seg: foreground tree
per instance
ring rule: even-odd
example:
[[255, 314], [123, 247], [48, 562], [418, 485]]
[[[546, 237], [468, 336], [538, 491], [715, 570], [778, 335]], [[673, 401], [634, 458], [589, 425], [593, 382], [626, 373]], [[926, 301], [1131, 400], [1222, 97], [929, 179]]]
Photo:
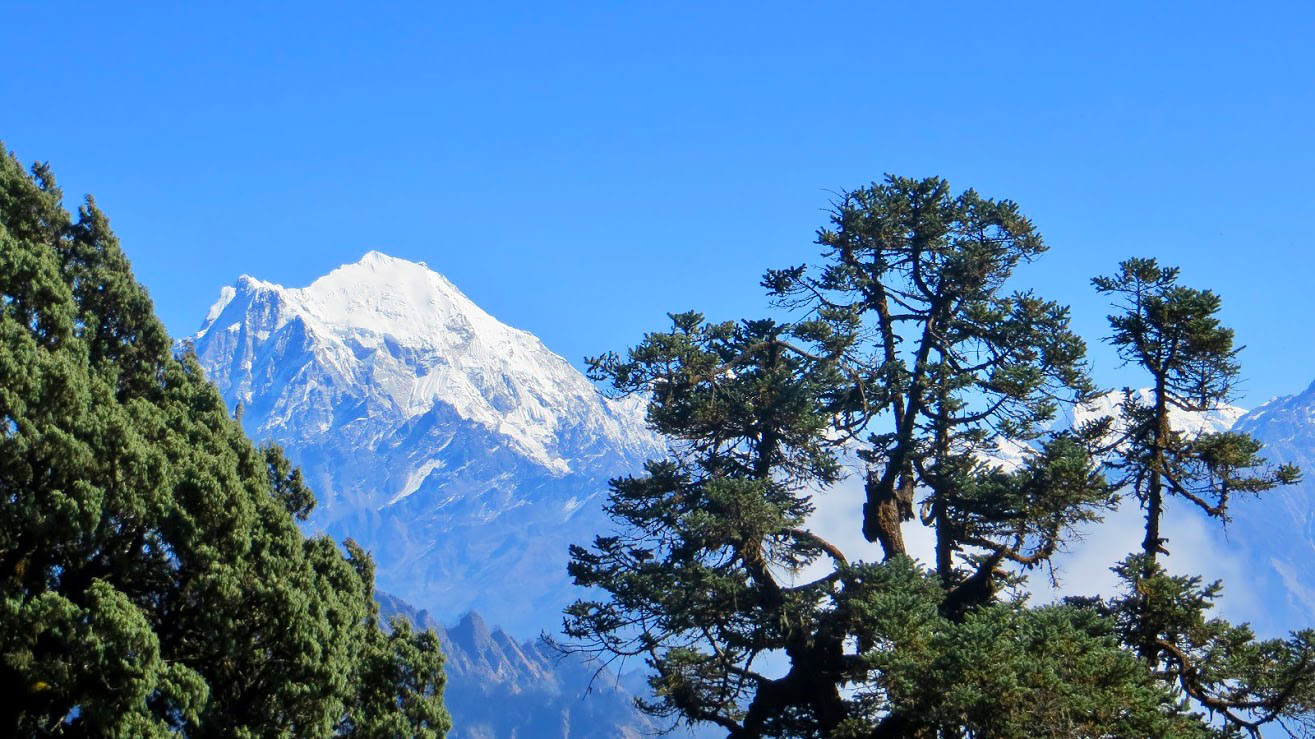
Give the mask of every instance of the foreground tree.
[[1125, 391], [1113, 440], [1114, 459], [1110, 466], [1121, 486], [1146, 510], [1142, 550], [1114, 568], [1126, 584], [1125, 594], [1100, 607], [1118, 620], [1124, 640], [1159, 675], [1175, 682], [1181, 691], [1237, 729], [1255, 733], [1267, 723], [1283, 720], [1315, 732], [1315, 632], [1303, 631], [1286, 640], [1257, 640], [1249, 628], [1207, 616], [1222, 588], [1219, 581], [1205, 586], [1201, 577], [1171, 576], [1159, 561], [1170, 554], [1162, 528], [1170, 499], [1176, 499], [1214, 519], [1227, 521], [1229, 503], [1237, 495], [1254, 495], [1299, 480], [1299, 471], [1293, 466], [1269, 467], [1259, 453], [1263, 445], [1243, 432], [1187, 433], [1175, 427], [1171, 414], [1213, 412], [1229, 400], [1240, 375], [1233, 332], [1219, 322], [1220, 297], [1212, 292], [1188, 288], [1178, 283], [1179, 270], [1146, 258], [1125, 260], [1114, 275], [1092, 280], [1098, 291], [1111, 297], [1118, 312], [1108, 318], [1113, 331], [1110, 340], [1125, 361], [1148, 374], [1151, 386], [1146, 394]]
[[[1003, 562], [1032, 567], [1049, 560], [1069, 526], [1093, 518], [1110, 497], [1096, 479], [1068, 479], [1061, 485], [1008, 490], [979, 483], [989, 474], [981, 458], [995, 454], [997, 438], [1020, 444], [1036, 440], [1061, 403], [1082, 402], [1095, 389], [1086, 374], [1084, 342], [1069, 329], [1068, 308], [1029, 293], [1004, 291], [1015, 268], [1047, 250], [1039, 234], [1013, 202], [984, 199], [971, 190], [954, 197], [945, 180], [891, 178], [886, 183], [845, 194], [834, 207], [831, 227], [818, 233], [826, 263], [810, 273], [805, 267], [769, 271], [764, 283], [777, 302], [856, 338], [844, 361], [854, 368], [867, 413], [858, 427], [869, 428], [874, 417], [883, 422], [858, 451], [867, 464], [863, 532], [868, 541], [880, 543], [887, 558], [906, 553], [902, 527], [914, 517], [915, 490], [924, 490], [920, 518], [935, 531], [935, 569], [957, 609], [988, 599]], [[1070, 437], [1052, 451], [1081, 456], [1080, 437]]]
[[307, 515], [314, 499], [277, 448], [255, 449], [191, 357], [177, 358], [144, 290], [136, 283], [104, 216], [89, 198], [74, 220], [65, 212], [50, 170], [39, 164], [28, 177], [12, 154], [0, 155], [0, 683], [7, 698], [0, 708], [0, 733], [10, 736], [328, 736], [336, 734], [442, 736], [449, 723], [442, 706], [441, 657], [432, 634], [414, 634], [400, 624], [387, 633], [377, 621], [368, 556], [352, 547], [346, 556], [327, 538], [303, 538], [293, 518]]
[[[1066, 308], [1028, 294], [1003, 292], [1014, 266], [1043, 252], [1042, 240], [1013, 204], [951, 193], [943, 180], [893, 180], [843, 196], [820, 239], [829, 261], [815, 273], [802, 267], [770, 272], [764, 283], [778, 299], [802, 313], [797, 321], [707, 324], [698, 313], [673, 315], [671, 330], [650, 334], [626, 355], [590, 359], [593, 374], [621, 393], [649, 393], [649, 423], [672, 442], [670, 459], [649, 463], [643, 476], [613, 480], [609, 508], [619, 530], [571, 551], [570, 569], [578, 584], [597, 588], [605, 598], [579, 601], [566, 611], [565, 629], [578, 649], [614, 658], [641, 657], [654, 669], [652, 713], [722, 726], [729, 736], [1207, 736], [1212, 731], [1175, 690], [1120, 643], [1119, 622], [1086, 603], [1033, 609], [1007, 589], [1059, 550], [1075, 525], [1095, 520], [1115, 499], [1090, 451], [1105, 428], [1051, 436], [1040, 432], [1059, 404], [1088, 396], [1083, 343], [1068, 328]], [[881, 563], [854, 562], [806, 527], [813, 492], [835, 485], [843, 475], [843, 450], [856, 446], [864, 469], [866, 502], [860, 531], [886, 555]], [[935, 536], [935, 568], [928, 572], [908, 559], [903, 529], [918, 509]], [[1035, 444], [1012, 471], [988, 460], [1001, 438]]]

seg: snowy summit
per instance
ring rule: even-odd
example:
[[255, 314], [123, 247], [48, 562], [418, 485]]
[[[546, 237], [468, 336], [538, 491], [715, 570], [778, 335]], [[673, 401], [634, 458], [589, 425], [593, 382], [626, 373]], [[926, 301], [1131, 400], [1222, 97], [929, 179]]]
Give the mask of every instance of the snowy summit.
[[570, 450], [560, 447], [559, 436], [573, 426], [638, 450], [649, 441], [637, 402], [604, 399], [586, 378], [531, 334], [502, 324], [471, 301], [447, 279], [423, 265], [370, 250], [359, 262], [339, 267], [304, 288], [288, 288], [243, 275], [233, 287], [225, 287], [192, 342], [205, 359], [218, 354], [234, 358], [212, 378], [252, 410], [272, 389], [263, 383], [283, 373], [260, 367], [261, 347], [287, 333], [289, 339], [304, 340], [322, 374], [320, 381], [276, 400], [260, 430], [268, 433], [293, 422], [293, 412], [304, 412], [309, 401], [322, 410], [318, 431], [329, 432], [334, 416], [323, 403], [360, 388], [369, 388], [375, 396], [368, 411], [380, 419], [405, 420], [431, 411], [436, 403], [447, 403], [461, 417], [511, 439], [526, 456], [559, 474], [571, 471]]
[[[503, 324], [471, 301], [447, 279], [421, 264], [373, 251], [297, 289], [244, 276], [223, 290], [191, 342], [203, 367], [231, 406], [242, 405], [244, 427], [256, 440], [277, 440], [304, 469], [319, 501], [309, 528], [357, 540], [375, 555], [381, 587], [444, 616], [473, 607], [508, 628], [541, 626], [522, 613], [528, 604], [541, 610], [559, 608], [571, 591], [565, 573], [566, 545], [590, 541], [605, 525], [600, 507], [609, 477], [638, 471], [644, 459], [662, 454], [657, 439], [646, 429], [642, 399], [606, 399], [583, 374], [530, 333]], [[519, 584], [514, 592], [489, 586], [492, 577]]]

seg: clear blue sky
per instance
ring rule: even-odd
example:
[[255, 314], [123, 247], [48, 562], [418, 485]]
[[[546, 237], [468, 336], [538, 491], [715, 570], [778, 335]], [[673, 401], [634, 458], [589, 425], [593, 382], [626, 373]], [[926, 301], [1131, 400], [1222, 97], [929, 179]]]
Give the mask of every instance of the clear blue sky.
[[[1315, 376], [1310, 320], [1315, 252], [1315, 5], [1307, 2], [1204, 4], [1041, 3], [537, 3], [226, 3], [202, 10], [195, 4], [9, 2], [1, 8], [0, 139], [25, 160], [50, 160], [68, 195], [96, 194], [173, 334], [191, 334], [221, 287], [242, 273], [296, 286], [372, 248], [430, 263], [503, 321], [530, 330], [568, 359], [630, 344], [671, 310], [698, 308], [719, 319], [763, 312], [758, 277], [764, 268], [810, 260], [830, 191], [862, 185], [886, 173], [947, 176], [954, 185], [1016, 200], [1041, 228], [1053, 251], [1023, 275], [1044, 294], [1071, 302], [1078, 327], [1093, 338], [1105, 334], [1104, 311], [1087, 280], [1129, 255], [1151, 255], [1183, 266], [1187, 283], [1217, 288], [1244, 344], [1247, 405], [1304, 388]], [[1107, 350], [1098, 350], [1099, 378], [1122, 383]]]

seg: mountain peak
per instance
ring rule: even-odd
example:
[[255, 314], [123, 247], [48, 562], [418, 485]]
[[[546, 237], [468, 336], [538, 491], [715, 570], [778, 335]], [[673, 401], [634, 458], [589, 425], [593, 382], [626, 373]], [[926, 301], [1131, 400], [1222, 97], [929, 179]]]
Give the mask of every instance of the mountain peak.
[[255, 328], [265, 334], [278, 329], [289, 322], [300, 319], [313, 334], [322, 337], [335, 336], [370, 350], [385, 343], [430, 353], [464, 355], [471, 346], [498, 347], [533, 344], [542, 347], [534, 336], [504, 325], [479, 307], [446, 278], [430, 269], [424, 262], [412, 262], [371, 249], [356, 262], [340, 265], [305, 287], [289, 288], [244, 274], [232, 285], [223, 288], [192, 341], [199, 341], [215, 327], [232, 330], [251, 317], [252, 301], [277, 306], [261, 311], [266, 324]]
[[[606, 479], [638, 468], [643, 459], [661, 452], [658, 441], [646, 427], [642, 398], [608, 399], [577, 369], [529, 333], [501, 323], [476, 305], [447, 279], [421, 264], [373, 251], [300, 287], [285, 287], [246, 276], [224, 290], [191, 345], [230, 407], [242, 403], [244, 425], [254, 438], [277, 440], [298, 464], [304, 464], [320, 503], [309, 526], [360, 541], [376, 555], [378, 581], [427, 606], [475, 607], [504, 624], [523, 625], [535, 613], [559, 610], [567, 578], [561, 553], [569, 542], [588, 539], [597, 526]], [[492, 571], [518, 582], [515, 592], [487, 588]], [[586, 533], [570, 534], [572, 524], [586, 527]]]
[[378, 250], [371, 249], [365, 252], [359, 262], [391, 261], [407, 261], [384, 253]]
[[493, 630], [489, 628], [481, 616], [476, 611], [467, 611], [456, 626], [447, 631], [453, 640], [470, 652], [477, 654], [488, 651], [493, 642]]
[[418, 268], [428, 270], [428, 264], [423, 261], [413, 261], [387, 254], [378, 250], [373, 249], [366, 252], [355, 264], [372, 266], [381, 265], [404, 268]]
[[247, 274], [241, 274], [233, 287], [220, 288], [225, 289], [241, 288], [248, 289], [270, 289], [279, 288], [280, 286], [259, 279]]
[[[588, 436], [609, 438], [633, 449], [651, 448], [640, 408], [632, 403], [624, 409], [605, 398], [569, 363], [529, 333], [504, 324], [480, 308], [448, 280], [425, 265], [370, 250], [357, 261], [334, 268], [305, 287], [288, 288], [243, 274], [234, 286], [224, 288], [192, 343], [213, 363], [226, 354], [221, 375], [216, 365], [209, 368], [221, 388], [244, 389], [247, 396], [282, 373], [283, 367], [271, 365], [264, 369], [246, 365], [246, 361], [278, 361], [276, 356], [265, 357], [261, 346], [298, 347], [299, 359], [316, 365], [305, 378], [318, 376], [326, 410], [345, 401], [343, 393], [359, 396], [374, 419], [400, 422], [427, 414], [440, 405], [510, 441], [524, 456], [558, 475], [572, 470], [571, 453], [560, 444], [560, 434], [569, 428], [589, 427]], [[263, 421], [270, 426], [256, 431], [266, 435], [289, 423], [302, 401], [288, 396], [285, 410]], [[394, 502], [415, 492], [424, 480], [421, 474], [394, 490], [386, 502]], [[242, 399], [249, 412], [256, 412], [249, 397]], [[247, 358], [232, 365], [233, 354]], [[280, 394], [289, 389], [266, 388]]]
[[510, 328], [499, 322], [475, 304], [448, 280], [425, 265], [371, 251], [357, 262], [340, 266], [305, 287], [289, 290], [289, 296], [320, 323], [338, 333], [385, 335], [404, 345], [444, 348], [451, 346], [453, 336], [464, 337], [475, 332], [490, 341], [499, 342]]

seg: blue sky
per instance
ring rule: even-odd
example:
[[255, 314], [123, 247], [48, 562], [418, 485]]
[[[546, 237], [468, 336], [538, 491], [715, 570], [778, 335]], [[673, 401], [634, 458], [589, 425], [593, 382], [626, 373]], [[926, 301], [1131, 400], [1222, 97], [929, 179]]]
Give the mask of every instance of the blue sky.
[[[989, 4], [766, 3], [380, 4], [343, 3], [86, 4], [6, 2], [3, 9], [0, 138], [24, 160], [49, 160], [70, 197], [94, 192], [175, 336], [193, 332], [220, 288], [242, 273], [296, 286], [373, 248], [429, 263], [497, 317], [535, 333], [569, 359], [631, 344], [670, 310], [699, 309], [718, 319], [762, 313], [758, 277], [765, 268], [815, 259], [814, 235], [832, 191], [860, 186], [886, 173], [947, 176], [955, 186], [1017, 200], [1053, 247], [1020, 281], [1073, 305], [1076, 326], [1092, 339], [1105, 334], [1104, 307], [1087, 282], [1129, 255], [1151, 255], [1182, 266], [1187, 284], [1217, 288], [1244, 344], [1245, 405], [1302, 389], [1315, 378], [1310, 320], [1314, 259], [1315, 6], [1309, 3], [1207, 4]], [[1098, 380], [1124, 383], [1107, 349], [1095, 349]]]

